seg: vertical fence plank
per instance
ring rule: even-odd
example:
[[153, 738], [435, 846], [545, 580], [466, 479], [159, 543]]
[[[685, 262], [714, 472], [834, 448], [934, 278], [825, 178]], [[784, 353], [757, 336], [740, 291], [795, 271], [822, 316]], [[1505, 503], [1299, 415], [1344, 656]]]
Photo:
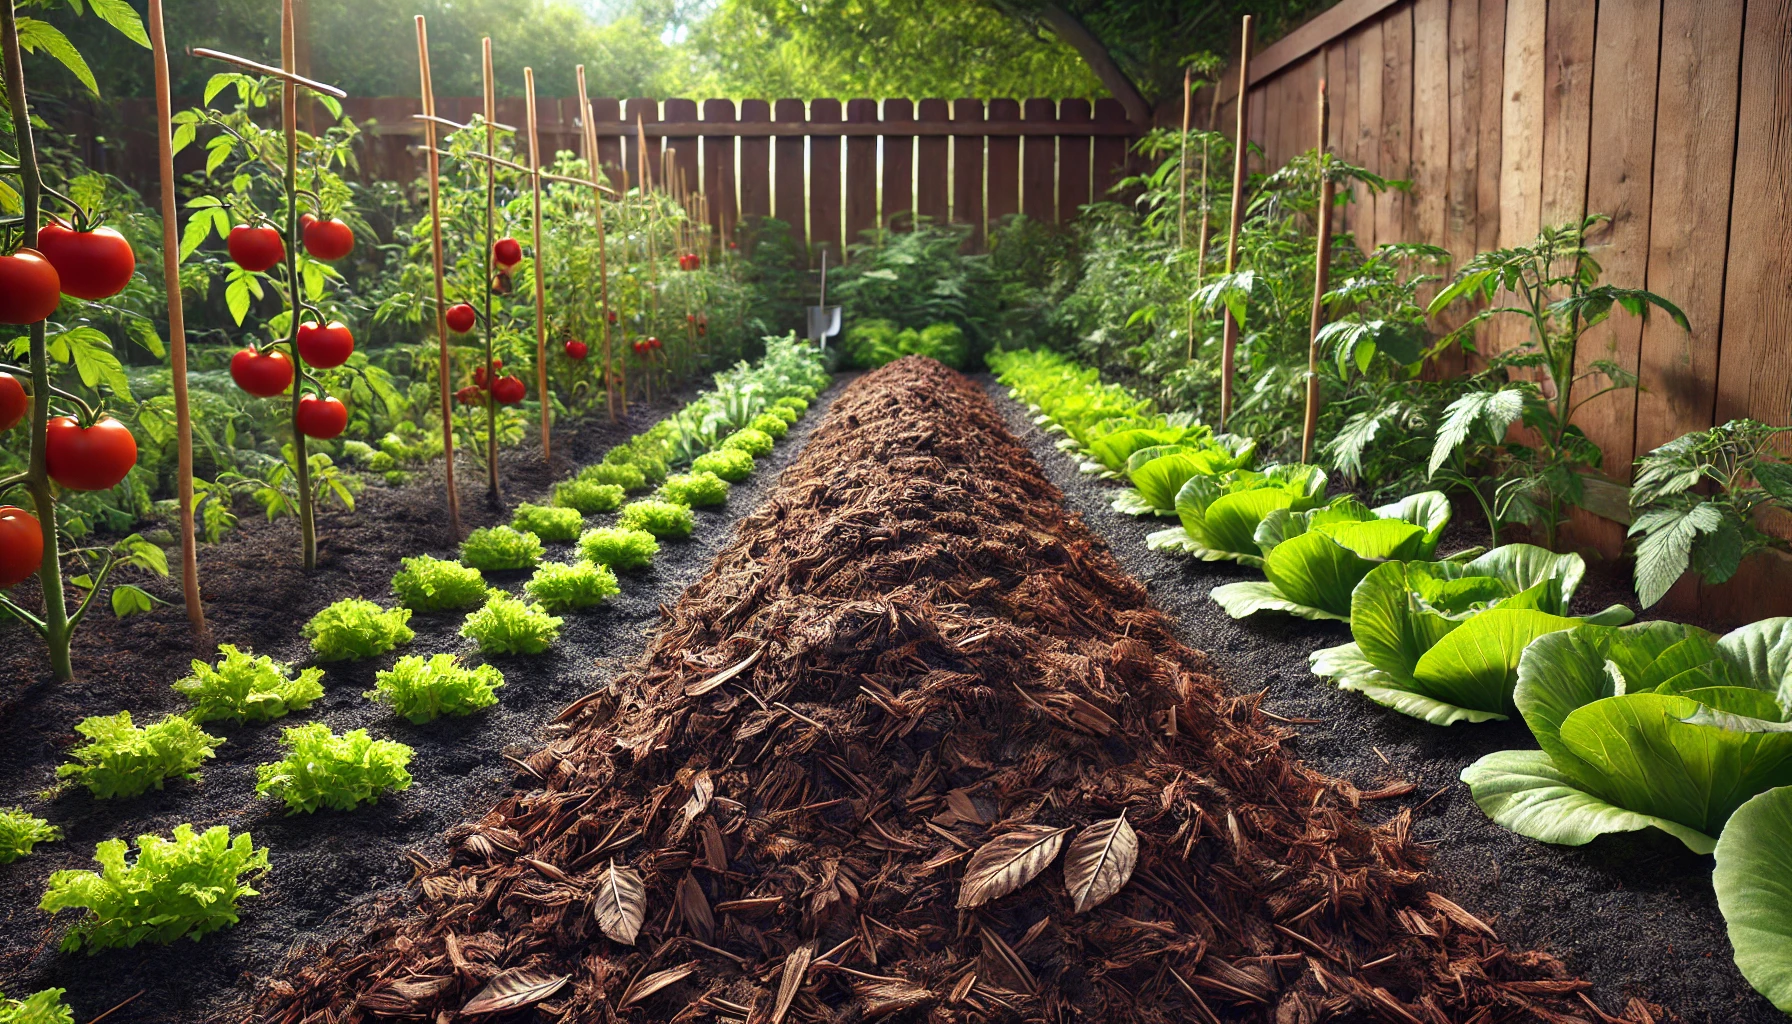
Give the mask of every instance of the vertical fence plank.
[[[703, 140], [703, 190], [707, 203], [709, 221], [719, 242], [724, 248], [732, 236], [738, 220], [738, 203], [736, 189], [736, 139], [732, 134], [705, 136]], [[719, 130], [732, 131], [737, 118], [733, 101], [725, 99], [708, 99], [703, 103], [703, 118], [706, 123], [716, 123]]]
[[[1082, 206], [1090, 202], [1090, 137], [1081, 135], [1059, 135], [1058, 140], [1059, 152], [1058, 175], [1058, 221], [1066, 225], [1076, 219]], [[1060, 102], [1059, 119], [1072, 125], [1090, 121], [1093, 109], [1086, 99], [1067, 99]]]
[[[1504, 42], [1504, 81], [1501, 136], [1500, 217], [1498, 243], [1501, 247], [1526, 245], [1537, 235], [1541, 222], [1542, 149], [1543, 134], [1543, 93], [1545, 85], [1546, 0], [1511, 0], [1506, 6], [1506, 26]], [[1528, 328], [1515, 316], [1499, 316], [1480, 336], [1482, 350], [1493, 354], [1519, 346], [1528, 336]]]
[[[948, 136], [921, 136], [916, 141], [917, 157], [915, 169], [916, 185], [916, 214], [935, 224], [946, 224], [950, 216], [949, 166], [950, 140]], [[944, 99], [929, 98], [920, 100], [918, 108], [919, 120], [932, 122], [946, 121], [951, 117], [950, 105]]]
[[[1385, 174], [1389, 171], [1383, 164], [1379, 138], [1383, 117], [1383, 26], [1378, 22], [1366, 27], [1358, 36], [1358, 77], [1357, 156], [1360, 166], [1378, 174]], [[1390, 200], [1360, 187], [1356, 191], [1361, 200], [1358, 216], [1357, 232], [1359, 244], [1367, 251], [1382, 241], [1392, 241], [1377, 236], [1377, 207]]]
[[1413, 7], [1412, 180], [1412, 239], [1442, 246], [1448, 241], [1446, 229], [1448, 191], [1451, 165], [1449, 0], [1417, 0]]
[[[740, 214], [742, 218], [765, 218], [772, 216], [771, 165], [771, 139], [767, 137], [744, 137], [738, 140], [740, 193]], [[740, 101], [739, 121], [757, 123], [771, 121], [771, 106], [766, 100], [748, 99]]]
[[[1444, 236], [1443, 245], [1451, 252], [1452, 271], [1472, 258], [1477, 251], [1478, 207], [1477, 187], [1482, 157], [1480, 152], [1481, 82], [1483, 74], [1480, 27], [1481, 21], [1479, 0], [1450, 0], [1448, 35], [1449, 144], [1451, 150], [1446, 182]], [[1446, 376], [1459, 374], [1467, 370], [1465, 354], [1456, 347], [1438, 357], [1438, 371]], [[1455, 327], [1462, 321], [1459, 315], [1445, 320], [1444, 327]]]
[[[861, 233], [873, 229], [878, 223], [878, 136], [853, 136], [846, 139], [845, 215], [846, 223], [844, 243], [851, 245], [862, 240]], [[847, 102], [847, 121], [857, 123], [875, 123], [878, 119], [877, 101], [870, 99], [852, 99]]]
[[1259, 85], [1249, 90], [1248, 121], [1246, 135], [1248, 141], [1257, 145], [1258, 151], [1250, 156], [1247, 166], [1253, 172], [1267, 172], [1272, 169], [1267, 163], [1268, 127], [1268, 90], [1266, 86]]
[[[1413, 11], [1409, 6], [1394, 11], [1383, 20], [1382, 118], [1379, 130], [1379, 143], [1384, 175], [1403, 180], [1411, 180], [1413, 105]], [[1377, 202], [1377, 244], [1408, 240], [1411, 236], [1411, 196], [1399, 190], [1390, 190]]]
[[[883, 138], [881, 205], [881, 224], [888, 228], [907, 228], [912, 220], [911, 214], [914, 206], [914, 176], [913, 172], [914, 136], [886, 134]], [[890, 127], [885, 131], [898, 131], [900, 124], [913, 120], [913, 102], [907, 99], [888, 99], [883, 102], [883, 119]]]
[[[1330, 71], [1337, 81], [1336, 96], [1333, 118], [1336, 141], [1333, 151], [1345, 162], [1358, 166], [1357, 142], [1359, 137], [1358, 110], [1360, 89], [1358, 63], [1359, 33], [1353, 32], [1345, 36], [1335, 51]], [[1350, 200], [1339, 213], [1339, 231], [1361, 235], [1361, 211], [1363, 192], [1360, 186], [1352, 185]]]
[[[969, 242], [973, 249], [981, 248], [984, 236], [984, 209], [983, 196], [985, 151], [983, 136], [958, 135], [953, 137], [953, 184], [952, 219], [954, 223], [966, 224], [971, 227]], [[953, 104], [955, 121], [967, 123], [981, 122], [984, 118], [983, 103], [976, 99], [956, 99]]]
[[1549, 0], [1545, 66], [1543, 176], [1541, 203], [1542, 224], [1558, 224], [1580, 219], [1585, 215], [1592, 83], [1594, 63], [1595, 0]]
[[[598, 162], [606, 179], [614, 187], [621, 188], [624, 150], [622, 137], [613, 135], [599, 135], [597, 143]], [[600, 128], [621, 124], [621, 102], [614, 98], [593, 98], [591, 102], [593, 123]]]
[[1710, 426], [1714, 413], [1736, 131], [1743, 0], [1704, 0], [1697, 4], [1665, 3], [1663, 13], [1647, 287], [1679, 304], [1693, 324], [1689, 335], [1665, 317], [1651, 317], [1642, 330], [1640, 376], [1644, 390], [1638, 397], [1636, 451], [1646, 451], [1688, 431]]
[[[1092, 189], [1094, 200], [1098, 202], [1113, 198], [1110, 193], [1115, 184], [1124, 176], [1124, 167], [1127, 156], [1127, 141], [1124, 137], [1098, 136], [1093, 139]], [[1094, 121], [1101, 123], [1120, 123], [1126, 120], [1125, 108], [1115, 99], [1102, 98], [1094, 102]]]
[[[1002, 137], [990, 136], [987, 140], [987, 170], [986, 205], [988, 226], [993, 229], [1001, 217], [1019, 212], [1020, 188], [1020, 139], [1013, 136]], [[1018, 121], [1021, 114], [1020, 104], [1016, 100], [999, 98], [989, 100], [987, 118], [993, 122]]]
[[[800, 252], [807, 252], [809, 235], [807, 225], [806, 139], [800, 135], [776, 138], [775, 199], [774, 216], [789, 226], [791, 237]], [[775, 105], [775, 122], [802, 123], [807, 117], [804, 101], [797, 99], [779, 99]]]
[[[1021, 194], [1022, 210], [1029, 219], [1048, 224], [1053, 222], [1056, 211], [1056, 138], [1051, 135], [1027, 135], [1023, 141], [1022, 190]], [[1028, 98], [1023, 105], [1024, 116], [1027, 121], [1052, 121], [1056, 119], [1056, 102], [1050, 99]]]
[[[667, 139], [667, 147], [670, 152], [668, 159], [672, 179], [667, 186], [676, 194], [682, 195], [700, 187], [699, 168], [699, 139], [694, 136]], [[693, 122], [697, 120], [698, 106], [692, 99], [674, 98], [664, 101], [664, 117], [669, 122]]]
[[[629, 129], [625, 136], [625, 169], [632, 186], [638, 187], [643, 184], [639, 179], [643, 159], [637, 134], [634, 129], [637, 123], [652, 123], [660, 121], [658, 100], [643, 98], [630, 98], [625, 105], [625, 120]], [[663, 151], [663, 139], [649, 135], [646, 139], [645, 163], [650, 181], [657, 185], [661, 183], [661, 155]]]
[[1477, 249], [1484, 250], [1498, 246], [1501, 217], [1501, 173], [1503, 165], [1504, 57], [1505, 46], [1506, 0], [1480, 0], [1479, 43], [1480, 110], [1478, 120], [1480, 139], [1477, 151]]
[[[841, 135], [812, 135], [809, 140], [810, 148], [809, 187], [811, 259], [812, 265], [819, 262], [819, 250], [823, 247], [829, 248], [829, 265], [837, 265], [844, 256], [842, 246]], [[834, 99], [815, 99], [810, 102], [810, 123], [815, 124], [833, 124], [841, 122], [841, 102]]]

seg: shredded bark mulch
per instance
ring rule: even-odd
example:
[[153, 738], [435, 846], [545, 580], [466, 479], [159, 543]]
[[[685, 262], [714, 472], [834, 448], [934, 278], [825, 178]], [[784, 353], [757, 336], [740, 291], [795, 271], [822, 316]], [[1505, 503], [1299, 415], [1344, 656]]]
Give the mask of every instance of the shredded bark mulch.
[[1425, 850], [1412, 840], [1407, 811], [1378, 827], [1359, 817], [1361, 803], [1406, 792], [1367, 792], [1304, 767], [1281, 749], [1290, 733], [1261, 714], [1255, 697], [1230, 697], [1050, 484], [977, 386], [934, 362], [909, 357], [850, 386], [773, 494], [674, 609], [641, 663], [562, 712], [562, 734], [526, 760], [517, 791], [451, 837], [452, 859], [419, 867], [417, 902], [358, 937], [309, 954], [266, 991], [259, 1010], [266, 1021], [481, 1020], [518, 1012], [567, 1021], [1185, 1021], [1299, 1024], [1338, 1019], [1440, 1024], [1526, 1021], [1652, 1024], [1666, 1013], [1639, 1000], [1609, 1015], [1548, 955], [1505, 947], [1490, 926], [1425, 886]]

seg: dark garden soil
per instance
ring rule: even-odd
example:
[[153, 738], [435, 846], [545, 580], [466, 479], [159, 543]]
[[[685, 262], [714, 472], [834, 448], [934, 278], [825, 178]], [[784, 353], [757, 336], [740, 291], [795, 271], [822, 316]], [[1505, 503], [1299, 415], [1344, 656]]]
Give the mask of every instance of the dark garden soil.
[[[1736, 969], [1710, 881], [1712, 863], [1656, 830], [1603, 837], [1580, 849], [1547, 845], [1507, 832], [1484, 817], [1457, 774], [1488, 751], [1537, 746], [1522, 721], [1436, 728], [1330, 687], [1307, 670], [1309, 652], [1349, 641], [1348, 627], [1267, 613], [1235, 622], [1207, 597], [1215, 586], [1261, 576], [1228, 563], [1197, 561], [1148, 550], [1145, 536], [1175, 522], [1135, 518], [1110, 509], [1115, 486], [1082, 474], [1000, 385], [983, 378], [1009, 427], [1030, 448], [1072, 509], [1107, 540], [1123, 567], [1144, 582], [1157, 606], [1172, 614], [1176, 639], [1209, 653], [1213, 671], [1238, 693], [1263, 692], [1263, 711], [1300, 724], [1288, 748], [1309, 766], [1369, 790], [1400, 782], [1414, 787], [1408, 795], [1366, 805], [1366, 816], [1376, 821], [1412, 820], [1413, 837], [1433, 850], [1430, 885], [1492, 924], [1509, 943], [1548, 951], [1595, 985], [1591, 995], [1608, 1010], [1635, 996], [1663, 1005], [1695, 1024], [1772, 1024], [1786, 1019], [1752, 990]], [[1636, 605], [1619, 566], [1593, 564], [1575, 609], [1588, 612], [1618, 601]], [[1440, 548], [1445, 551], [1488, 542], [1477, 511], [1460, 509]]]
[[[348, 1023], [387, 1017], [588, 1021], [920, 1022], [1050, 1021], [1479, 1024], [1522, 1019], [1591, 1022], [1576, 982], [1551, 957], [1506, 946], [1483, 921], [1426, 887], [1428, 851], [1412, 836], [1409, 812], [1361, 814], [1396, 793], [1325, 777], [1282, 752], [1290, 732], [1264, 715], [1248, 683], [1229, 696], [1167, 618], [1074, 513], [975, 383], [911, 356], [849, 386], [778, 487], [673, 609], [643, 657], [559, 716], [568, 730], [526, 758], [515, 789], [421, 864], [414, 895], [365, 932], [304, 956], [267, 989], [261, 1020]], [[1603, 1004], [1631, 1024], [1662, 1019], [1642, 1004]]]
[[[651, 569], [621, 574], [622, 594], [592, 613], [568, 613], [559, 644], [540, 657], [495, 659], [508, 679], [496, 706], [466, 718], [414, 726], [362, 697], [377, 672], [405, 653], [473, 652], [473, 643], [458, 636], [461, 613], [413, 616], [416, 640], [379, 660], [327, 665], [324, 700], [289, 719], [261, 725], [208, 724], [206, 729], [228, 740], [197, 782], [178, 780], [136, 799], [98, 802], [82, 789], [44, 800], [81, 717], [129, 709], [141, 725], [186, 706], [170, 687], [197, 654], [174, 585], [145, 584], [174, 604], [122, 621], [98, 612], [83, 625], [75, 642], [76, 683], [52, 685], [37, 637], [13, 626], [0, 633], [0, 807], [20, 803], [63, 828], [66, 838], [0, 870], [0, 989], [17, 996], [48, 986], [65, 987], [80, 1022], [144, 990], [108, 1024], [241, 1019], [241, 1004], [279, 971], [296, 944], [337, 934], [376, 901], [400, 894], [416, 869], [406, 857], [443, 857], [442, 834], [509, 792], [517, 766], [504, 758], [532, 752], [553, 714], [643, 652], [663, 611], [707, 567], [736, 521], [759, 503], [814, 428], [837, 388], [822, 398], [720, 510], [700, 510], [693, 540], [665, 542]], [[241, 531], [201, 551], [200, 571], [213, 644], [225, 642], [304, 665], [311, 654], [299, 628], [314, 612], [337, 599], [359, 595], [390, 605], [389, 582], [402, 557], [423, 553], [456, 557], [447, 541], [440, 481], [403, 488], [368, 487], [352, 515], [334, 511], [320, 516], [320, 566], [311, 574], [297, 568], [297, 526], [289, 519], [269, 525], [253, 510], [243, 510]], [[85, 954], [61, 954], [57, 944], [73, 913], [54, 921], [36, 908], [51, 870], [92, 867], [93, 845], [102, 839], [168, 832], [180, 822], [247, 830], [272, 852], [272, 871], [242, 903], [242, 925], [192, 943]], [[360, 810], [286, 817], [278, 804], [254, 797], [254, 765], [281, 757], [277, 741], [283, 725], [321, 719], [337, 732], [358, 727], [414, 746], [413, 787]], [[507, 521], [516, 501], [545, 500], [551, 485], [679, 405], [678, 396], [633, 408], [631, 422], [615, 426], [599, 419], [561, 427], [551, 468], [533, 446], [501, 453], [506, 502], [489, 503], [479, 473], [462, 465], [463, 529]], [[489, 574], [491, 582], [518, 592], [528, 572]], [[548, 544], [548, 559], [567, 560], [573, 545]]]

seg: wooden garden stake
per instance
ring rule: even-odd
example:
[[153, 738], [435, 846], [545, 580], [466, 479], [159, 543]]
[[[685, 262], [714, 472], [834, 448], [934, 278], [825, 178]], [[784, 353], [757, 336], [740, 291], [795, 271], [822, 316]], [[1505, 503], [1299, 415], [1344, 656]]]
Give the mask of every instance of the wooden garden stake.
[[[297, 345], [297, 336], [301, 321], [301, 282], [298, 272], [298, 253], [303, 240], [297, 207], [297, 101], [300, 84], [291, 78], [283, 80], [282, 118], [286, 145], [285, 183], [287, 214], [286, 262], [291, 304], [289, 351], [293, 365], [292, 412], [295, 471], [302, 542], [302, 562], [306, 571], [316, 567], [316, 537], [315, 512], [310, 483], [306, 437], [298, 427], [298, 412], [304, 393], [305, 366]], [[282, 0], [281, 68], [288, 75], [296, 75], [296, 23], [292, 0]]]
[[180, 276], [179, 222], [172, 164], [172, 103], [164, 25], [162, 0], [149, 0], [149, 28], [152, 45], [156, 93], [164, 243], [163, 266], [169, 321], [169, 345], [177, 434], [177, 482], [181, 537], [182, 580], [186, 611], [195, 634], [203, 636], [206, 626], [198, 580], [194, 502], [192, 430], [187, 374], [187, 358]]
[[526, 66], [524, 70], [532, 198], [532, 232], [534, 263], [534, 284], [536, 312], [538, 397], [541, 409], [542, 450], [545, 463], [551, 458], [550, 426], [551, 405], [548, 387], [544, 274], [545, 269], [542, 228], [541, 180], [536, 93], [532, 68]]
[[1311, 311], [1310, 340], [1301, 462], [1310, 463], [1315, 436], [1320, 402], [1320, 388], [1317, 368], [1319, 355], [1319, 336], [1324, 320], [1323, 297], [1328, 287], [1334, 185], [1330, 176], [1326, 151], [1329, 123], [1329, 109], [1326, 79], [1320, 78], [1318, 86], [1318, 142], [1316, 152], [1321, 181], [1318, 220], [1317, 254], [1314, 293]]
[[[1253, 17], [1246, 14], [1243, 18], [1238, 92], [1233, 187], [1231, 202], [1230, 230], [1225, 273], [1231, 275], [1235, 270], [1244, 210], [1246, 179], [1249, 71], [1253, 34]], [[1240, 326], [1227, 305], [1225, 316], [1222, 355], [1220, 430], [1225, 429], [1233, 404], [1236, 349], [1240, 330]]]
[[[603, 374], [606, 391], [606, 409], [611, 422], [616, 422], [616, 402], [609, 303], [607, 285], [607, 258], [603, 204], [601, 188], [593, 188], [594, 213], [598, 238], [600, 305]], [[589, 174], [594, 182], [600, 179], [598, 147], [592, 107], [588, 97], [584, 65], [576, 66], [585, 155]]]
[[436, 147], [436, 124], [430, 119], [436, 115], [425, 17], [417, 14], [416, 23], [426, 146], [436, 303], [436, 330], [438, 337], [438, 373], [444, 449], [444, 467], [450, 540], [458, 544], [460, 538], [458, 491], [455, 483], [453, 414], [450, 351], [445, 315], [445, 265], [442, 233], [439, 182], [440, 159]]
[[492, 393], [495, 383], [495, 372], [493, 350], [493, 259], [495, 207], [496, 141], [495, 112], [495, 80], [491, 38], [487, 36], [482, 40], [484, 113], [486, 132], [486, 199], [484, 245], [484, 320], [487, 440], [488, 495], [493, 502], [501, 499], [497, 466], [496, 419], [496, 402]]
[[1187, 240], [1188, 184], [1188, 136], [1191, 125], [1192, 91], [1192, 68], [1185, 68], [1185, 76], [1183, 92], [1182, 131], [1179, 164], [1180, 176], [1179, 199], [1179, 232], [1178, 245], [1180, 249], [1186, 249]]

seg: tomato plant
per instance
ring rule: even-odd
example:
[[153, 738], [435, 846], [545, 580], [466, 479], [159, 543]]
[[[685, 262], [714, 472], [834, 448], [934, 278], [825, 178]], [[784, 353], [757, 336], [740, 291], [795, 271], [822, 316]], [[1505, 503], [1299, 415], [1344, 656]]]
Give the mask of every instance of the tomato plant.
[[129, 284], [135, 269], [135, 257], [129, 242], [114, 228], [103, 226], [87, 229], [51, 222], [40, 231], [38, 248], [58, 273], [61, 292], [79, 298], [93, 300], [107, 299], [119, 293]]

